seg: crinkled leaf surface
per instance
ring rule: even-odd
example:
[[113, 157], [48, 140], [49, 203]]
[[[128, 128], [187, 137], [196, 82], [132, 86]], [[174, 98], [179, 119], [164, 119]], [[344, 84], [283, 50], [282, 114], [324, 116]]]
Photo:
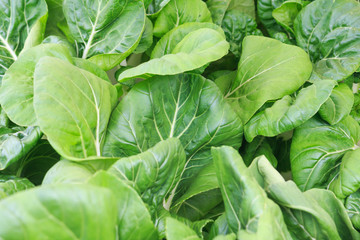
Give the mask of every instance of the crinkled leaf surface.
[[266, 236], [271, 239], [289, 239], [290, 235], [287, 229], [280, 209], [272, 200], [268, 199], [265, 192], [260, 186], [247, 168], [243, 162], [241, 157], [235, 149], [227, 146], [216, 148], [212, 148], [212, 154], [221, 191], [223, 196], [225, 207], [225, 212], [230, 229], [238, 235], [240, 239], [247, 239], [251, 238], [258, 239], [262, 239]]
[[[30, 34], [33, 38], [31, 44], [27, 42], [27, 45], [35, 45], [41, 43], [44, 31], [31, 31], [37, 24], [41, 24], [47, 17], [47, 6], [45, 0], [28, 0], [24, 1], [14, 0], [1, 0], [0, 3], [0, 82], [5, 72], [13, 62], [17, 60], [18, 56], [24, 47], [26, 40]], [[36, 41], [38, 37], [40, 41]]]
[[226, 41], [224, 36], [217, 31], [209, 28], [202, 28], [197, 30], [196, 30], [189, 33], [174, 47], [170, 53], [159, 58], [153, 59], [147, 62], [143, 63], [136, 67], [126, 70], [119, 75], [118, 80], [121, 82], [129, 80], [132, 78], [148, 78], [154, 75], [174, 75], [199, 68], [211, 62], [219, 59], [228, 53], [229, 45]]
[[38, 142], [42, 135], [38, 127], [30, 127], [26, 128], [16, 127], [12, 128], [0, 127], [0, 146], [1, 144], [0, 153], [0, 170], [5, 169], [12, 164], [18, 161], [28, 153]]
[[44, 239], [53, 239], [55, 235], [57, 239], [72, 240], [76, 239], [87, 240], [98, 240], [102, 239], [115, 240], [116, 232], [116, 216], [117, 210], [116, 200], [113, 194], [107, 189], [88, 185], [77, 185], [56, 185], [36, 188], [16, 194], [1, 201], [0, 204], [0, 238], [5, 239], [22, 239], [25, 235], [29, 240]]
[[172, 29], [184, 23], [191, 22], [212, 22], [211, 15], [206, 5], [206, 3], [201, 0], [194, 0], [190, 1], [186, 0], [170, 0], [170, 2], [162, 9], [157, 18], [154, 24], [154, 36], [159, 37], [163, 36], [166, 33]]
[[298, 45], [308, 52], [312, 60], [315, 64], [314, 68], [313, 79], [321, 78], [337, 80], [342, 80], [349, 76], [359, 68], [360, 64], [360, 3], [353, 0], [336, 0], [332, 1], [322, 0], [317, 0], [307, 5], [299, 14], [295, 20], [294, 24], [296, 40]]
[[350, 114], [352, 107], [354, 103], [354, 96], [351, 89], [344, 83], [340, 83], [339, 85], [335, 87], [327, 101], [323, 104], [319, 110], [319, 115], [320, 113], [321, 118], [328, 122], [329, 124], [333, 125], [337, 123]]
[[244, 131], [247, 141], [251, 142], [257, 135], [268, 136], [275, 136], [279, 134], [293, 129], [299, 126], [316, 114], [320, 107], [329, 97], [336, 83], [335, 81], [329, 80], [324, 80], [322, 81], [318, 81], [310, 86], [300, 90], [295, 99], [291, 96], [288, 95], [277, 101], [269, 108], [267, 108], [253, 116], [245, 126]]
[[7, 175], [0, 175], [0, 200], [17, 192], [19, 192], [34, 187], [34, 184], [29, 181], [28, 179], [24, 178], [20, 178], [15, 176]]
[[46, 135], [50, 143], [59, 154], [69, 160], [76, 160], [87, 159], [93, 157], [100, 157], [102, 152], [102, 144], [104, 137], [110, 114], [117, 101], [117, 91], [114, 86], [89, 72], [85, 71], [59, 59], [51, 57], [44, 57], [38, 63], [35, 70], [34, 79], [34, 106], [38, 124], [40, 128]]
[[36, 119], [33, 102], [34, 94], [34, 73], [36, 64], [42, 57], [47, 56], [55, 57], [67, 61], [72, 62], [70, 53], [64, 45], [56, 44], [42, 44], [23, 52], [16, 62], [11, 66], [4, 76], [0, 90], [0, 101], [3, 108], [6, 112], [9, 118], [15, 123], [22, 126], [30, 126], [36, 124]]
[[346, 200], [345, 205], [347, 212], [351, 220], [354, 227], [358, 230], [360, 230], [360, 191], [357, 191], [349, 196]]
[[69, 29], [80, 50], [80, 56], [83, 58], [88, 58], [105, 70], [109, 70], [126, 58], [136, 47], [141, 37], [145, 23], [145, 10], [142, 0], [123, 1], [109, 0], [111, 1], [93, 0], [80, 1], [78, 0], [64, 0], [63, 9]]
[[110, 174], [103, 171], [100, 171], [87, 181], [93, 185], [110, 189], [116, 198], [117, 208], [117, 232], [118, 236], [117, 239], [122, 240], [153, 240], [158, 239], [156, 230], [148, 210], [136, 191], [129, 186], [124, 182], [118, 178]]
[[254, 36], [246, 36], [243, 42], [243, 49], [240, 61], [238, 67], [238, 71], [237, 76], [232, 83], [230, 88], [225, 96], [237, 112], [245, 125], [253, 115], [266, 101], [278, 99], [294, 92], [307, 80], [311, 73], [312, 67], [308, 56], [303, 50], [295, 46], [288, 45], [276, 40], [264, 37]]
[[332, 126], [317, 118], [313, 118], [307, 121], [306, 123], [295, 129], [292, 141], [290, 155], [292, 176], [294, 180], [301, 190], [305, 190], [316, 187], [319, 188], [325, 188], [332, 180], [334, 173], [337, 173], [341, 158], [346, 152], [356, 148], [356, 144], [360, 138], [360, 128], [357, 122], [349, 116], [342, 121]]
[[287, 1], [285, 0], [258, 0], [257, 3], [257, 15], [262, 24], [263, 24], [270, 34], [271, 35], [275, 33], [276, 32], [281, 32], [283, 31], [280, 25], [279, 26], [273, 16], [273, 11], [277, 8], [281, 6], [283, 2]]
[[145, 151], [160, 141], [173, 137], [179, 138], [185, 150], [187, 160], [186, 169], [182, 178], [189, 180], [199, 172], [202, 167], [210, 163], [211, 159], [210, 150], [211, 146], [229, 145], [237, 148], [241, 145], [242, 135], [242, 124], [236, 114], [224, 100], [221, 93], [214, 83], [198, 75], [192, 74], [180, 74], [182, 75], [154, 77], [146, 81], [141, 82], [135, 85], [114, 110], [111, 117], [104, 146], [104, 155], [114, 157], [131, 156]]
[[138, 191], [143, 201], [149, 205], [154, 212], [163, 202], [165, 206], [165, 198], [168, 197], [177, 185], [184, 169], [186, 158], [184, 150], [178, 138], [171, 138], [160, 142], [153, 147], [137, 155], [126, 158], [122, 158], [113, 164], [108, 171], [109, 172], [126, 181]]

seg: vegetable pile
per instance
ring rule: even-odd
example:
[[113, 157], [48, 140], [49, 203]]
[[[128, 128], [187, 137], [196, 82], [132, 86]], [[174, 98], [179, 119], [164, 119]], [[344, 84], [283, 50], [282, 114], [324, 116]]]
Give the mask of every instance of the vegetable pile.
[[360, 150], [357, 144], [360, 139], [360, 3], [356, 0], [206, 0], [0, 0], [0, 215], [0, 240], [80, 239], [84, 240], [203, 239], [209, 240], [256, 239], [262, 240], [283, 239], [360, 239]]

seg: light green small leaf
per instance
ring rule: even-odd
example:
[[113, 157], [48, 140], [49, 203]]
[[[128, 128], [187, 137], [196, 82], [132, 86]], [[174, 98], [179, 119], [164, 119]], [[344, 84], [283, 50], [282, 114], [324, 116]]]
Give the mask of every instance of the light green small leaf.
[[344, 83], [340, 83], [337, 87], [335, 87], [327, 101], [322, 105], [319, 111], [320, 117], [329, 123], [329, 124], [333, 125], [337, 123], [343, 119], [350, 114], [352, 107], [354, 103], [354, 96], [351, 89]]
[[81, 240], [98, 240], [102, 239], [115, 240], [116, 234], [116, 217], [117, 209], [116, 200], [113, 194], [107, 189], [88, 185], [72, 184], [64, 185], [55, 185], [32, 189], [16, 194], [5, 199], [0, 202], [0, 237], [3, 239], [22, 239], [25, 235], [29, 240], [46, 239], [53, 239], [55, 235], [57, 239], [68, 240], [78, 239]]
[[224, 213], [216, 219], [210, 230], [208, 239], [214, 239], [216, 236], [221, 235], [219, 236], [224, 236], [229, 233], [230, 233], [229, 228], [226, 217], [225, 213]]
[[299, 126], [316, 114], [322, 105], [329, 97], [336, 83], [335, 81], [329, 80], [325, 80], [321, 81], [318, 81], [310, 86], [300, 90], [295, 99], [288, 95], [277, 101], [270, 107], [258, 113], [251, 118], [244, 128], [245, 137], [248, 142], [250, 142], [258, 135], [271, 137], [293, 129]]
[[4, 76], [0, 91], [0, 101], [3, 108], [6, 112], [9, 118], [15, 123], [22, 126], [29, 126], [36, 125], [36, 116], [35, 116], [33, 100], [34, 96], [34, 74], [36, 65], [42, 57], [47, 56], [59, 58], [65, 61], [72, 62], [70, 54], [66, 46], [59, 44], [42, 44], [23, 52], [16, 62], [11, 66]]
[[87, 71], [108, 82], [111, 83], [111, 81], [108, 76], [106, 72], [100, 68], [100, 67], [93, 63], [88, 60], [80, 58], [72, 58], [73, 62], [73, 63], [75, 66]]
[[181, 25], [188, 22], [212, 22], [211, 15], [205, 3], [201, 0], [193, 0], [190, 2], [186, 0], [170, 0], [170, 2], [162, 9], [157, 18], [154, 24], [154, 36], [159, 37], [159, 38], [172, 29]]
[[117, 101], [117, 91], [114, 86], [89, 72], [85, 71], [59, 59], [50, 57], [43, 57], [36, 66], [34, 77], [34, 106], [37, 119], [37, 123], [42, 131], [46, 134], [47, 138], [56, 151], [65, 158], [71, 160], [80, 160], [93, 158], [98, 159], [102, 154], [102, 145], [110, 114]]
[[150, 14], [150, 17], [156, 17], [163, 8], [168, 4], [170, 0], [144, 0], [144, 4], [147, 11], [146, 11], [149, 16]]
[[166, 219], [166, 239], [169, 240], [181, 240], [185, 239], [190, 240], [199, 240], [202, 239], [198, 237], [195, 231], [194, 231], [189, 227], [183, 223], [173, 218], [169, 217], [167, 218]]
[[279, 6], [279, 7], [273, 10], [272, 15], [275, 20], [285, 29], [289, 32], [293, 34], [294, 34], [294, 29], [293, 31], [294, 25], [294, 21], [296, 17], [302, 8], [303, 6], [301, 0], [288, 0], [284, 2]]
[[21, 178], [13, 176], [5, 175], [0, 175], [0, 200], [17, 192], [19, 192], [34, 187], [34, 184], [29, 181], [29, 180], [25, 178]]
[[159, 58], [153, 59], [138, 66], [124, 71], [118, 76], [118, 81], [123, 82], [135, 78], [148, 78], [154, 75], [173, 75], [193, 70], [201, 67], [213, 61], [216, 61], [228, 53], [229, 46], [224, 37], [215, 30], [207, 28], [203, 28], [191, 32], [184, 37], [174, 48], [170, 53]]
[[238, 71], [237, 78], [232, 82], [230, 90], [224, 95], [238, 113], [244, 125], [266, 101], [278, 99], [293, 93], [309, 78], [312, 68], [308, 55], [301, 49], [295, 46], [288, 45], [276, 40], [264, 37], [254, 36], [246, 36], [243, 42], [243, 49], [240, 61], [238, 67]]

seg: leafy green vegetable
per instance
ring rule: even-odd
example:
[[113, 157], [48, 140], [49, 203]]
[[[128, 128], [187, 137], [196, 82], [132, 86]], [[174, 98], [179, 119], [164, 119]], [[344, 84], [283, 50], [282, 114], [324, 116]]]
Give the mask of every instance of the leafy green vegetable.
[[179, 221], [170, 217], [169, 216], [166, 220], [166, 238], [169, 240], [179, 240], [184, 239], [199, 240], [202, 239], [198, 237], [195, 231], [194, 231], [183, 223], [182, 223]]
[[34, 187], [34, 186], [28, 179], [24, 178], [19, 178], [14, 176], [4, 175], [0, 175], [0, 199], [4, 198], [17, 192], [19, 192]]

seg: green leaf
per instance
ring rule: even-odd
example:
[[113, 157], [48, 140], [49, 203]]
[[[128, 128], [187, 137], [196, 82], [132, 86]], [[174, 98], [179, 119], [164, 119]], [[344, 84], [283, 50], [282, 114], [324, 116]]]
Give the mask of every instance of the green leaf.
[[34, 106], [38, 124], [40, 128], [46, 135], [50, 143], [59, 154], [65, 158], [71, 160], [78, 160], [94, 158], [98, 159], [102, 153], [102, 143], [111, 112], [117, 101], [117, 89], [109, 83], [101, 79], [89, 72], [85, 71], [59, 59], [50, 57], [43, 57], [36, 66], [34, 77]]
[[111, 83], [111, 81], [108, 76], [106, 72], [103, 70], [97, 65], [88, 60], [80, 58], [72, 58], [73, 62], [73, 64], [77, 67], [87, 71], [108, 82]]
[[348, 216], [345, 208], [342, 202], [336, 198], [332, 192], [326, 190], [316, 189], [311, 189], [303, 193], [308, 197], [313, 198], [329, 215], [333, 220], [336, 226], [338, 232], [341, 239], [360, 239], [360, 233], [355, 230]]
[[308, 52], [312, 60], [315, 64], [312, 79], [331, 79], [339, 81], [345, 79], [358, 69], [360, 65], [360, 3], [352, 0], [336, 0], [332, 1], [322, 0], [317, 0], [307, 5], [297, 16], [294, 23], [296, 40], [298, 45]]
[[144, 6], [145, 4], [147, 14], [151, 16], [151, 17], [155, 16], [153, 17], [157, 16], [160, 11], [168, 4], [170, 0], [144, 0]]
[[61, 36], [51, 35], [47, 37], [42, 41], [43, 44], [48, 43], [53, 43], [65, 45], [68, 49], [72, 57], [73, 55], [73, 57], [77, 56], [77, 53], [75, 48], [73, 44], [69, 42], [69, 41], [65, 36]]
[[302, 8], [303, 4], [302, 4], [301, 0], [290, 0], [283, 2], [279, 7], [273, 10], [272, 15], [273, 17], [279, 24], [281, 26], [289, 32], [294, 35], [294, 21], [296, 17]]
[[29, 180], [25, 178], [21, 178], [13, 176], [7, 175], [0, 175], [0, 200], [17, 192], [19, 192], [34, 187], [34, 186]]
[[214, 239], [216, 236], [221, 235], [219, 236], [224, 236], [229, 233], [230, 233], [229, 228], [227, 221], [226, 216], [227, 215], [223, 214], [217, 218], [214, 223], [211, 227], [209, 234], [208, 239]]
[[179, 181], [185, 165], [185, 153], [180, 141], [176, 138], [171, 138], [160, 142], [153, 147], [137, 155], [126, 158], [122, 158], [113, 164], [108, 171], [121, 179], [128, 182], [133, 188], [137, 190], [139, 194], [145, 203], [151, 206], [152, 211], [156, 210], [162, 204], [164, 204], [165, 208], [169, 209], [172, 199], [170, 199], [168, 204], [165, 199], [170, 196], [172, 191], [174, 191]]
[[333, 174], [337, 172], [341, 157], [347, 152], [355, 148], [360, 138], [360, 128], [357, 122], [349, 116], [342, 121], [332, 126], [316, 118], [311, 119], [301, 126], [295, 129], [292, 141], [290, 156], [292, 174], [294, 180], [301, 190], [305, 190], [316, 187], [317, 188], [325, 188], [332, 180]]
[[301, 49], [295, 46], [284, 44], [279, 41], [265, 37], [253, 36], [246, 36], [243, 42], [243, 49], [240, 61], [238, 67], [238, 72], [237, 77], [231, 85], [231, 87], [225, 96], [238, 113], [244, 124], [248, 121], [259, 108], [267, 101], [281, 98], [294, 92], [307, 80], [311, 73], [312, 68], [311, 63], [306, 53]]
[[325, 80], [321, 81], [318, 81], [310, 86], [300, 90], [295, 99], [288, 95], [277, 101], [270, 107], [254, 115], [244, 127], [245, 139], [250, 142], [258, 135], [271, 137], [293, 129], [299, 126], [316, 114], [322, 105], [329, 97], [336, 83], [335, 81], [329, 80]]
[[360, 230], [360, 191], [358, 191], [352, 194], [346, 199], [345, 206], [348, 214], [354, 227], [358, 230]]
[[93, 185], [110, 189], [116, 198], [117, 208], [117, 223], [118, 235], [117, 239], [122, 240], [147, 240], [158, 239], [156, 230], [148, 210], [135, 190], [130, 187], [118, 178], [110, 174], [103, 171], [100, 171], [87, 181]]
[[211, 13], [214, 24], [215, 22], [217, 25], [221, 25], [225, 16], [226, 12], [233, 10], [237, 11], [239, 13], [243, 13], [248, 15], [252, 18], [255, 19], [255, 2], [252, 0], [207, 0], [206, 3], [208, 8]]
[[271, 36], [277, 32], [282, 32], [283, 30], [279, 24], [277, 24], [277, 23], [273, 16], [273, 11], [281, 6], [283, 2], [287, 1], [285, 0], [258, 0], [257, 3], [257, 15], [262, 24], [263, 24]]
[[185, 150], [187, 160], [185, 171], [182, 178], [190, 183], [193, 177], [197, 175], [202, 168], [211, 162], [210, 147], [215, 146], [228, 145], [237, 148], [241, 145], [242, 137], [242, 124], [236, 114], [224, 100], [220, 91], [213, 82], [195, 74], [180, 74], [182, 75], [154, 77], [139, 83], [134, 86], [113, 111], [108, 128], [104, 148], [104, 156], [121, 157], [134, 155], [145, 151], [161, 141], [173, 137], [179, 138]]
[[0, 171], [5, 169], [12, 164], [17, 162], [23, 157], [35, 146], [42, 135], [38, 127], [30, 127], [26, 128], [16, 127], [12, 128], [0, 127], [0, 143], [1, 147], [0, 156]]
[[15, 123], [22, 126], [27, 126], [36, 125], [36, 116], [35, 116], [33, 100], [34, 96], [34, 74], [36, 65], [42, 57], [47, 56], [55, 57], [67, 61], [72, 62], [70, 54], [68, 50], [64, 45], [58, 44], [42, 44], [23, 52], [16, 62], [11, 66], [4, 76], [0, 90], [0, 101], [3, 108], [6, 112], [9, 118]]
[[166, 219], [166, 239], [169, 240], [181, 240], [185, 239], [190, 240], [198, 240], [202, 239], [198, 237], [195, 231], [183, 223], [173, 218], [169, 217], [167, 218]]
[[90, 58], [90, 60], [105, 70], [109, 70], [118, 64], [128, 56], [136, 47], [141, 37], [145, 23], [145, 10], [142, 1], [138, 0], [128, 1], [104, 1], [98, 0], [92, 1], [64, 0], [63, 9], [69, 29], [80, 50], [80, 54], [82, 58]]
[[235, 149], [227, 146], [216, 148], [212, 148], [212, 153], [219, 183], [225, 205], [225, 211], [229, 227], [232, 231], [238, 234], [238, 239], [290, 239], [290, 235], [284, 222], [280, 209], [272, 200], [268, 199], [265, 192], [253, 177], [243, 162], [241, 157]]
[[254, 159], [259, 156], [264, 155], [265, 155], [267, 159], [271, 162], [271, 164], [275, 167], [277, 166], [278, 162], [276, 158], [273, 153], [273, 150], [270, 144], [271, 144], [271, 139], [260, 136], [255, 138], [254, 138], [252, 142], [251, 143], [245, 142], [244, 143], [240, 149], [240, 153], [246, 166], [249, 166]]
[[357, 150], [347, 152], [342, 159], [340, 167], [337, 178], [330, 184], [330, 190], [332, 190], [339, 199], [344, 199], [351, 194], [357, 191], [360, 187], [360, 168], [358, 162], [360, 158], [360, 149], [355, 149]]
[[136, 48], [133, 53], [135, 53], [136, 54], [145, 52], [146, 50], [152, 46], [153, 42], [153, 25], [150, 19], [148, 18], [145, 19], [145, 24], [144, 31], [142, 34], [139, 44]]
[[52, 239], [55, 235], [57, 239], [67, 240], [79, 239], [84, 240], [98, 240], [102, 239], [115, 240], [116, 232], [116, 212], [117, 207], [114, 195], [108, 189], [87, 185], [55, 185], [51, 186], [36, 188], [16, 194], [5, 199], [0, 202], [0, 236], [4, 239], [22, 239], [25, 235], [29, 240], [42, 239]]
[[118, 81], [123, 82], [135, 78], [148, 78], [154, 75], [174, 75], [199, 68], [211, 62], [219, 59], [228, 53], [229, 45], [226, 41], [224, 36], [217, 31], [209, 28], [202, 28], [197, 30], [196, 30], [189, 33], [174, 47], [170, 53], [159, 58], [153, 59], [147, 62], [143, 63], [136, 67], [126, 70], [119, 75]]
[[337, 87], [335, 87], [327, 101], [322, 105], [319, 111], [321, 118], [328, 122], [330, 125], [334, 125], [343, 119], [350, 114], [352, 107], [354, 103], [354, 96], [351, 89], [344, 83], [340, 83]]
[[211, 15], [205, 3], [201, 0], [193, 0], [190, 2], [186, 0], [170, 0], [170, 2], [162, 9], [157, 18], [154, 24], [154, 36], [159, 37], [159, 38], [172, 29], [184, 23], [191, 22], [212, 22]]
[[[24, 47], [27, 40], [27, 46], [40, 44], [45, 33], [37, 30], [41, 30], [41, 25], [47, 17], [47, 6], [45, 0], [29, 0], [25, 2], [18, 0], [2, 0], [0, 7], [0, 82], [6, 71], [14, 61], [16, 61], [20, 53]], [[32, 31], [35, 26], [35, 31]], [[30, 34], [29, 40], [27, 39]]]
[[46, 3], [48, 7], [48, 15], [49, 15], [46, 27], [46, 34], [47, 36], [52, 35], [62, 35], [62, 33], [58, 27], [57, 26], [59, 22], [64, 21], [65, 17], [63, 12], [63, 8], [62, 8], [64, 0], [46, 0]]

